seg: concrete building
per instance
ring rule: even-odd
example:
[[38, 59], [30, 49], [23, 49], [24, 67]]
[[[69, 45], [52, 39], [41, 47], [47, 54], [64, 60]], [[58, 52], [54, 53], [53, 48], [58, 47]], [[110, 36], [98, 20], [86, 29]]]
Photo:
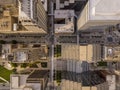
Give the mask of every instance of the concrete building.
[[104, 78], [105, 77], [107, 82], [108, 82], [109, 89], [107, 90], [116, 90], [116, 74], [115, 73], [103, 70], [101, 70], [100, 72], [101, 76], [102, 74]]
[[62, 59], [73, 60], [77, 60], [91, 62], [101, 61], [101, 46], [99, 44], [95, 44], [91, 45], [93, 44], [85, 45], [71, 45], [63, 44], [62, 47], [62, 53], [61, 57]]
[[106, 78], [101, 77], [97, 72], [98, 71], [92, 71], [94, 72], [90, 71], [86, 71], [88, 72], [82, 72], [84, 73], [77, 74], [73, 72], [62, 72], [61, 88], [61, 90], [110, 90], [112, 89], [109, 89], [108, 82], [104, 79]]
[[33, 32], [46, 33], [47, 31], [47, 14], [45, 10], [47, 10], [47, 4], [46, 0], [44, 4], [40, 1], [42, 0], [8, 0], [6, 3], [4, 0], [0, 0], [0, 31], [6, 33], [11, 32], [9, 33], [13, 32], [11, 33], [23, 32], [21, 33], [26, 32], [28, 33]]
[[7, 2], [4, 0], [0, 0], [0, 4], [3, 5], [8, 5], [12, 4], [17, 5], [17, 0], [7, 0]]
[[67, 71], [76, 73], [80, 73], [84, 71], [88, 71], [89, 69], [89, 63], [76, 60], [67, 60], [59, 59], [61, 60], [56, 60], [55, 66], [55, 70], [62, 71]]
[[44, 7], [45, 11], [48, 11], [48, 1], [46, 0], [41, 0], [42, 3]]
[[77, 13], [79, 13], [83, 7], [86, 1], [84, 0], [80, 1], [82, 0], [54, 0], [55, 8], [54, 6], [55, 13], [54, 11], [55, 21], [55, 25], [54, 23], [55, 27], [55, 33], [73, 33], [75, 32], [77, 28], [76, 29], [76, 25], [77, 19], [76, 21], [77, 17]]
[[75, 29], [74, 25], [75, 27], [75, 19], [74, 15], [75, 17], [74, 13], [75, 14], [74, 10], [55, 10], [55, 25], [54, 23], [55, 27], [55, 33], [73, 33]]
[[93, 44], [85, 45], [74, 45], [62, 44], [61, 47], [61, 59], [59, 59], [56, 61], [56, 65], [57, 64], [55, 69], [64, 71], [68, 71], [78, 73], [85, 72], [91, 70], [91, 64], [89, 63], [95, 63], [101, 61], [102, 54], [102, 50], [101, 45], [95, 44], [91, 45]]
[[34, 84], [36, 83], [31, 83], [27, 84], [26, 82], [28, 75], [12, 75], [11, 78], [11, 83], [10, 90], [34, 90], [32, 89], [40, 90], [41, 84], [40, 83], [36, 84], [38, 83]]
[[42, 45], [36, 44], [38, 45], [34, 44], [25, 44], [27, 45], [23, 44], [14, 44], [16, 45], [12, 44], [4, 44], [6, 45], [2, 45], [1, 54], [1, 59], [4, 60], [5, 60], [16, 63], [23, 63], [27, 62], [25, 63], [32, 61], [36, 61], [45, 60], [46, 62], [47, 58], [48, 52], [47, 50], [47, 46], [46, 45]]
[[104, 46], [103, 50], [104, 48], [103, 54], [104, 52], [104, 60], [109, 61], [119, 61], [120, 59], [120, 47], [118, 46]]
[[13, 47], [9, 44], [4, 44], [6, 45], [2, 45], [2, 49], [1, 52], [2, 50], [1, 58], [3, 59], [7, 59], [9, 54], [13, 53], [12, 52], [12, 48], [10, 47]]
[[0, 90], [10, 90], [10, 84], [8, 83], [0, 83]]
[[120, 88], [120, 71], [118, 69], [116, 72], [115, 70], [116, 76], [116, 90], [119, 90]]
[[42, 33], [46, 33], [47, 29], [47, 15], [42, 3], [41, 0], [19, 0], [19, 20], [22, 25], [28, 30], [33, 31], [37, 31]]
[[33, 72], [29, 75], [28, 74], [24, 75], [24, 74], [19, 75], [13, 74], [15, 75], [11, 75], [11, 79], [10, 90], [45, 90], [46, 86], [46, 84], [48, 81], [48, 71], [43, 71], [37, 70]]
[[8, 2], [3, 1], [5, 0], [0, 0], [0, 32], [7, 32], [14, 31], [14, 28], [18, 29], [14, 26], [17, 25], [18, 21], [18, 12], [17, 1], [15, 0], [8, 0]]
[[119, 23], [120, 17], [119, 12], [120, 4], [119, 0], [114, 0], [116, 1], [110, 0], [88, 0], [87, 4], [86, 5], [82, 11], [80, 15], [77, 23], [78, 29], [79, 30], [93, 29], [100, 28], [98, 29], [103, 29], [110, 25], [115, 25]]
[[79, 53], [80, 48], [79, 50], [80, 46], [75, 45], [63, 44], [61, 46], [61, 58], [63, 59], [70, 60], [74, 59], [72, 60], [80, 60]]

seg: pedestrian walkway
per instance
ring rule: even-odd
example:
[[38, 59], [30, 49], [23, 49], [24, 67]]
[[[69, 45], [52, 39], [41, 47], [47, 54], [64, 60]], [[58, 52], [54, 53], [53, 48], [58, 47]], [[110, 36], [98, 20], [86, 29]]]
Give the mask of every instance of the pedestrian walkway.
[[8, 81], [1, 77], [0, 78], [0, 79], [6, 82], [6, 83], [10, 83]]

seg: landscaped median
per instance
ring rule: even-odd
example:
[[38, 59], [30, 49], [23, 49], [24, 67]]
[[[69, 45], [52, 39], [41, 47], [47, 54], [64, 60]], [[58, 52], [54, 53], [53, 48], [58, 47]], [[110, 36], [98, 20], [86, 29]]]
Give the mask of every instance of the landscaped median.
[[[4, 79], [9, 82], [10, 82], [10, 74], [14, 73], [13, 72], [12, 70], [8, 70], [2, 66], [0, 66], [0, 77]], [[6, 82], [0, 79], [0, 83], [4, 83]]]

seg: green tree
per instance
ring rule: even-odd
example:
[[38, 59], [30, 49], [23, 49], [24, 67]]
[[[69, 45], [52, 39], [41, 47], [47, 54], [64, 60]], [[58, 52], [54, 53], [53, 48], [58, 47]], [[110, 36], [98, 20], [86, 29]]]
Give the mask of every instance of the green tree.
[[11, 66], [15, 68], [19, 66], [18, 65], [17, 63], [11, 63]]
[[29, 65], [26, 63], [25, 63], [21, 64], [22, 69], [23, 68], [25, 68]]
[[16, 44], [19, 43], [15, 40], [12, 40], [11, 42], [12, 44]]
[[0, 40], [0, 44], [6, 44], [6, 41], [2, 40]]
[[41, 66], [44, 68], [47, 68], [47, 62], [41, 62]]

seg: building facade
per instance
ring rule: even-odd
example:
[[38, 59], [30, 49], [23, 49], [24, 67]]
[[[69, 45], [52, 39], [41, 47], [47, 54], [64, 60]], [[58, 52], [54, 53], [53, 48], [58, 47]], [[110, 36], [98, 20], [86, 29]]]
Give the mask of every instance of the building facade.
[[[103, 29], [110, 25], [115, 25], [119, 23], [120, 17], [119, 12], [120, 4], [119, 0], [114, 0], [116, 1], [110, 0], [88, 0], [87, 4], [86, 5], [82, 11], [78, 19], [77, 26], [78, 26], [78, 30], [94, 29], [94, 28], [98, 29], [97, 28], [101, 29], [99, 28]], [[112, 8], [111, 6], [112, 4]]]
[[91, 62], [101, 61], [101, 45], [97, 44], [93, 44], [83, 45], [69, 45], [65, 44], [64, 46], [64, 44], [60, 46], [62, 46], [62, 54], [61, 58], [66, 59], [73, 60], [77, 60]]
[[25, 26], [26, 29], [33, 31], [35, 30], [36, 32], [36, 30], [40, 31], [44, 33], [47, 32], [47, 15], [42, 3], [41, 0], [26, 0], [28, 1], [24, 0], [19, 0], [19, 20], [22, 25]]

